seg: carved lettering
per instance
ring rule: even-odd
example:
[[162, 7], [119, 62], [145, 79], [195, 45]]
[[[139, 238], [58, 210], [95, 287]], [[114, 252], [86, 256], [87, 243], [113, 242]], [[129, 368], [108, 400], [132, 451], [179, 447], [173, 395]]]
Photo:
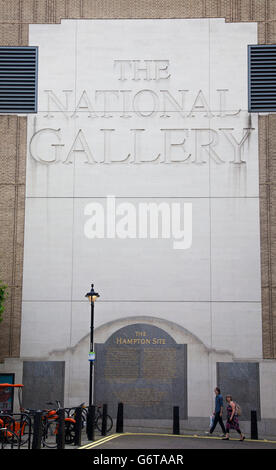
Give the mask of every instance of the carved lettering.
[[139, 152], [138, 148], [141, 148], [141, 140], [140, 142], [141, 135], [140, 133], [145, 131], [145, 129], [131, 129], [132, 133], [133, 131], [134, 139], [134, 158], [133, 160], [136, 164], [148, 162], [155, 162], [159, 159], [161, 155], [159, 153], [158, 155], [153, 157], [151, 160], [144, 160]]
[[177, 90], [182, 94], [181, 99], [181, 106], [175, 99], [168, 90], [159, 90], [162, 94], [163, 98], [163, 115], [162, 113], [160, 117], [166, 117], [166, 118], [170, 117], [170, 114], [168, 114], [167, 109], [167, 103], [171, 104], [176, 111], [183, 117], [185, 117], [184, 111], [185, 109], [185, 93], [189, 91], [190, 90]]
[[65, 104], [63, 104], [53, 91], [54, 90], [44, 90], [44, 91], [47, 95], [47, 114], [44, 116], [48, 118], [53, 118], [54, 116], [50, 111], [52, 101], [56, 105], [58, 109], [58, 110], [62, 112], [65, 117], [68, 118], [69, 106], [69, 95], [74, 90], [63, 90], [63, 93], [65, 93]]
[[130, 79], [136, 81], [144, 80], [147, 81], [154, 80], [156, 81], [169, 79], [171, 75], [170, 75], [168, 70], [169, 66], [169, 60], [151, 60], [147, 59], [141, 60], [134, 59], [136, 60], [114, 60], [114, 68], [119, 70], [119, 80], [124, 81]]
[[228, 89], [217, 89], [216, 91], [218, 92], [220, 97], [219, 100], [219, 106], [220, 112], [218, 115], [218, 117], [222, 117], [238, 115], [239, 114], [241, 110], [236, 111], [232, 113], [227, 113], [226, 110], [226, 92], [230, 92], [229, 91]]
[[234, 159], [229, 163], [238, 164], [244, 164], [247, 162], [244, 160], [242, 160], [242, 149], [251, 132], [254, 128], [244, 128], [243, 131], [243, 136], [240, 141], [237, 140], [233, 134], [234, 129], [232, 128], [221, 128], [220, 130], [223, 132], [227, 139], [230, 143], [231, 144], [234, 151]]
[[[238, 129], [222, 127], [216, 130], [217, 125], [210, 126], [210, 122], [219, 118], [239, 116], [241, 111], [227, 110], [227, 100], [230, 92], [228, 88], [218, 88], [214, 94], [215, 102], [211, 106], [202, 90], [198, 91], [194, 96], [185, 88], [174, 91], [170, 89], [156, 89], [156, 83], [154, 89], [144, 88], [139, 90], [123, 89], [96, 89], [92, 95], [90, 90], [82, 90], [79, 96], [74, 98], [76, 104], [75, 109], [70, 108], [73, 102], [73, 90], [65, 89], [61, 97], [51, 89], [44, 90], [47, 96], [47, 112], [44, 116], [45, 119], [53, 118], [57, 112], [59, 116], [65, 116], [69, 125], [69, 118], [85, 117], [92, 118], [90, 131], [79, 129], [72, 138], [72, 144], [66, 156], [63, 149], [65, 145], [62, 141], [62, 129], [47, 127], [35, 131], [29, 142], [30, 155], [36, 161], [43, 164], [64, 163], [68, 164], [73, 163], [77, 155], [81, 155], [84, 163], [90, 164], [180, 164], [204, 165], [209, 158], [218, 165], [226, 164], [220, 153], [219, 146], [222, 139], [226, 139], [233, 149], [233, 164], [246, 164], [246, 159], [243, 152], [245, 143], [253, 130], [248, 120], [248, 128], [243, 128], [243, 134], [241, 138], [236, 137]], [[170, 60], [141, 58], [113, 60], [113, 69], [117, 80], [124, 82], [169, 82], [170, 76]], [[124, 128], [124, 154], [118, 144], [122, 138], [117, 127], [113, 125], [109, 128], [99, 128], [93, 124], [102, 118], [127, 120], [132, 119], [139, 123], [136, 128]], [[161, 143], [156, 142], [157, 122], [161, 119], [177, 119], [177, 125], [169, 128], [159, 127]], [[198, 117], [209, 119], [209, 127], [195, 127], [191, 123]], [[138, 125], [142, 122], [150, 121], [154, 132]], [[43, 136], [48, 136], [43, 156], [40, 148]], [[122, 229], [127, 233], [123, 217], [121, 223]], [[49, 145], [49, 134], [54, 136]], [[187, 102], [191, 103], [186, 110]], [[212, 109], [218, 110], [215, 115]], [[94, 155], [95, 148], [98, 155]], [[185, 121], [185, 126], [180, 124]]]
[[[118, 136], [118, 131], [114, 129], [102, 128], [86, 135], [82, 129], [77, 130], [76, 136], [72, 136], [73, 141], [66, 157], [62, 154], [62, 150], [65, 145], [62, 141], [62, 129], [43, 128], [35, 131], [30, 140], [29, 151], [32, 158], [36, 161], [43, 164], [64, 163], [69, 164], [73, 163], [77, 155], [81, 155], [83, 163], [92, 164], [176, 164], [182, 163], [187, 164], [204, 165], [207, 161], [207, 157], [219, 165], [226, 163], [216, 149], [221, 139], [225, 139], [232, 145], [234, 156], [230, 163], [237, 164], [245, 164], [246, 160], [242, 156], [244, 146], [254, 128], [244, 128], [242, 137], [239, 141], [234, 134], [234, 128], [221, 128], [217, 130], [210, 128], [160, 128], [160, 137], [163, 133], [163, 145], [161, 150], [151, 155], [146, 153], [148, 145], [151, 141], [153, 135], [145, 129], [129, 129], [126, 138], [129, 150], [119, 158], [118, 151], [112, 155], [112, 149], [114, 148], [113, 137]], [[102, 139], [101, 151], [95, 156], [93, 150], [93, 139], [98, 131], [102, 133]], [[43, 136], [48, 136], [46, 140], [47, 146], [43, 146]], [[53, 135], [53, 139], [49, 144], [49, 135]]]
[[205, 97], [201, 89], [199, 91], [195, 100], [193, 104], [190, 112], [188, 115], [188, 117], [194, 117], [196, 116], [195, 112], [198, 111], [205, 112], [205, 116], [209, 118], [214, 116], [211, 112], [209, 108], [209, 106]]
[[[108, 118], [112, 118], [119, 115], [120, 118], [130, 118], [135, 115], [139, 117], [155, 117], [168, 118], [177, 115], [183, 119], [187, 118], [192, 119], [196, 118], [199, 114], [204, 117], [210, 119], [215, 117], [207, 100], [202, 90], [199, 90], [194, 99], [191, 107], [186, 110], [185, 106], [189, 91], [188, 89], [181, 89], [174, 93], [170, 90], [162, 89], [158, 90], [142, 89], [138, 91], [134, 91], [130, 89], [124, 90], [113, 89], [107, 90], [95, 90], [94, 95], [84, 89], [78, 98], [74, 111], [70, 110], [70, 102], [72, 90], [62, 90], [65, 95], [65, 102], [60, 99], [51, 89], [43, 91], [47, 94], [47, 113], [43, 116], [46, 118], [53, 118], [56, 113], [61, 113], [67, 118], [77, 118], [81, 113], [95, 119]], [[216, 117], [238, 116], [241, 110], [230, 112], [226, 111], [226, 93], [230, 90], [226, 89], [217, 89], [218, 99], [215, 105], [219, 112]], [[97, 107], [95, 103], [100, 104], [101, 112], [96, 112]]]
[[92, 154], [87, 142], [84, 134], [82, 130], [80, 129], [76, 137], [64, 163], [68, 164], [73, 163], [74, 158], [76, 153], [82, 153], [85, 157], [85, 163], [95, 163], [95, 161]]
[[86, 112], [88, 113], [88, 117], [97, 117], [97, 115], [94, 110], [89, 98], [88, 94], [87, 94], [86, 90], [84, 90], [79, 100], [75, 110], [73, 114], [72, 113], [72, 117], [78, 117], [78, 111], [82, 112]]
[[51, 144], [51, 148], [52, 146], [54, 150], [54, 158], [50, 159], [51, 158], [43, 158], [41, 155], [41, 150], [37, 148], [38, 146], [38, 142], [39, 138], [45, 134], [49, 134], [47, 133], [54, 134], [57, 138], [59, 142], [61, 138], [59, 132], [60, 134], [61, 129], [44, 128], [35, 132], [31, 138], [29, 145], [29, 151], [32, 158], [36, 161], [43, 164], [48, 164], [55, 163], [59, 160], [60, 156], [58, 152], [59, 148], [64, 146], [64, 144], [56, 144], [58, 143]]
[[112, 114], [108, 113], [108, 110], [110, 110], [110, 103], [109, 98], [112, 96], [116, 96], [117, 99], [118, 97], [119, 91], [117, 90], [96, 90], [95, 94], [98, 95], [103, 95], [103, 104], [104, 114], [100, 117], [108, 118], [112, 118], [113, 116]]
[[[186, 162], [190, 159], [191, 154], [186, 151], [184, 147], [188, 134], [188, 129], [161, 129], [162, 132], [164, 132], [164, 163], [181, 162]], [[182, 140], [179, 142], [172, 142], [172, 134], [180, 133]], [[177, 150], [180, 149], [180, 155], [183, 158], [176, 158], [172, 156], [173, 150]], [[183, 136], [184, 133], [184, 138]]]
[[[159, 103], [158, 97], [154, 91], [145, 89], [146, 90], [141, 90], [137, 93], [135, 95], [133, 99], [133, 109], [137, 115], [143, 117], [147, 117], [151, 116], [158, 111], [158, 107]], [[141, 100], [145, 101], [144, 102], [144, 103], [148, 101], [148, 97], [150, 97], [150, 109], [148, 110], [142, 108], [142, 111], [141, 108]]]
[[[213, 147], [218, 144], [218, 132], [213, 129], [193, 129], [195, 136], [195, 147], [194, 158], [192, 163], [201, 165], [207, 162], [204, 159], [203, 150], [205, 150], [212, 159], [218, 164], [225, 163], [219, 156], [216, 152]], [[202, 142], [202, 135], [208, 136], [208, 142]]]

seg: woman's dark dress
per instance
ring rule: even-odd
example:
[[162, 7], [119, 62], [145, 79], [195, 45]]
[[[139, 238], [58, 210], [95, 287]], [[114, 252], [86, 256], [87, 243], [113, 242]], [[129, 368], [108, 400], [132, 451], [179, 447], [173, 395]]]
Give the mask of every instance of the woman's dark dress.
[[230, 422], [230, 418], [232, 414], [232, 408], [230, 404], [228, 404], [227, 409], [227, 417], [226, 430], [228, 433], [230, 429], [234, 429], [235, 430], [240, 434], [241, 432], [240, 430], [238, 416], [236, 412], [235, 411], [232, 419]]

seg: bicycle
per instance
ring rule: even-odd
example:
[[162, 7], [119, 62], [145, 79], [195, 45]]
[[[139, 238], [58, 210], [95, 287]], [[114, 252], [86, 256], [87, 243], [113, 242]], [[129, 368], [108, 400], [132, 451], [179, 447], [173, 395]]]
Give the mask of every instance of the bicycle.
[[[102, 430], [102, 421], [103, 415], [101, 411], [102, 405], [96, 405], [95, 416], [95, 420], [94, 422], [95, 426], [98, 430], [100, 433]], [[78, 406], [82, 408], [82, 430], [85, 426], [87, 421], [88, 407], [84, 405], [86, 403], [82, 403]], [[113, 420], [110, 415], [107, 415], [107, 426], [106, 431], [108, 432], [112, 429], [113, 425]], [[71, 408], [70, 410], [69, 408], [69, 415], [74, 417], [74, 419], [76, 415], [75, 410], [75, 408]]]
[[[101, 411], [102, 405], [96, 405], [95, 416], [95, 420], [94, 422], [95, 426], [98, 430], [100, 433], [102, 430], [102, 419], [103, 415]], [[81, 403], [78, 407], [82, 408], [82, 413], [81, 417], [82, 421], [82, 430], [85, 426], [87, 421], [88, 408], [89, 407], [85, 406], [85, 403]], [[107, 415], [107, 426], [106, 431], [108, 432], [112, 429], [113, 425], [113, 420], [110, 415]], [[68, 411], [68, 416], [73, 417], [75, 420], [76, 416], [76, 408], [70, 408]]]
[[15, 442], [17, 444], [17, 448], [19, 448], [19, 440], [17, 435], [12, 431], [5, 427], [4, 428], [0, 428], [0, 442], [1, 446], [0, 448], [3, 449], [8, 445], [9, 445], [13, 450]]
[[22, 392], [23, 384], [16, 384], [2, 383], [0, 386], [0, 390], [1, 400], [6, 404], [12, 395], [12, 389], [17, 389], [18, 393], [18, 399], [21, 413], [13, 413], [8, 411], [10, 411], [6, 405], [5, 410], [0, 413], [0, 427], [6, 431], [2, 431], [2, 439], [4, 435], [6, 440], [13, 441], [20, 446], [22, 446], [28, 442], [30, 444], [31, 425], [31, 421], [28, 415], [23, 412], [22, 405]]
[[[102, 405], [96, 405], [95, 424], [97, 428], [101, 433], [102, 430], [102, 426], [103, 414], [101, 411]], [[107, 414], [106, 419], [106, 432], [108, 432], [112, 429], [113, 425], [113, 420], [110, 415]]]
[[[42, 410], [42, 433], [41, 442], [43, 447], [52, 448], [57, 448], [57, 438], [59, 427], [59, 420], [58, 410], [61, 409], [60, 402], [56, 401], [57, 405], [57, 409], [46, 409]], [[74, 442], [75, 436], [75, 420], [71, 418], [65, 418], [65, 443], [70, 444]], [[33, 417], [37, 410], [29, 409], [24, 409], [25, 413], [29, 414]], [[48, 405], [52, 405], [55, 403], [47, 402]]]
[[[57, 399], [56, 403], [57, 405], [57, 409], [49, 409], [43, 410], [42, 421], [42, 443], [43, 447], [52, 448], [57, 448], [57, 437], [59, 428], [59, 424], [58, 419], [59, 417], [57, 413], [61, 408], [60, 402]], [[75, 439], [75, 426], [76, 420], [71, 417], [65, 417], [64, 421], [65, 429], [65, 444], [72, 444]], [[51, 402], [47, 402], [46, 405], [55, 405]]]
[[28, 415], [24, 413], [10, 414], [4, 413], [0, 413], [0, 426], [2, 429], [6, 429], [5, 436], [11, 443], [12, 438], [16, 444], [18, 443], [20, 447], [28, 443], [30, 448], [31, 425], [31, 421]]
[[84, 402], [79, 405], [79, 406], [71, 408], [65, 409], [68, 417], [73, 418], [75, 421], [76, 419], [76, 409], [78, 408], [82, 408], [81, 421], [81, 425], [82, 429], [85, 427], [87, 419], [87, 407], [85, 406], [85, 402]]

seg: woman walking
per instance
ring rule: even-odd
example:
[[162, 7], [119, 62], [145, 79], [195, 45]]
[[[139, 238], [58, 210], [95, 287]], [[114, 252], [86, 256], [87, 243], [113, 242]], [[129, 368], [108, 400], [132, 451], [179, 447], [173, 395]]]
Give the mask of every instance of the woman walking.
[[231, 394], [226, 396], [227, 406], [227, 414], [226, 433], [226, 437], [222, 438], [225, 440], [229, 440], [229, 433], [230, 429], [235, 429], [240, 435], [240, 439], [242, 442], [245, 438], [245, 437], [242, 433], [239, 426], [239, 421], [235, 403], [233, 402]]

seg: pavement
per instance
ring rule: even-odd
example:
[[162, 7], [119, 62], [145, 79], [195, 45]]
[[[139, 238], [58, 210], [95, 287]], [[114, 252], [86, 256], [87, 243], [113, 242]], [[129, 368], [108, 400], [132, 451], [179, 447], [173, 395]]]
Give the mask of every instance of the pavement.
[[104, 437], [96, 434], [94, 442], [87, 441], [85, 434], [81, 446], [74, 449], [85, 450], [90, 450], [94, 449], [100, 450], [133, 449], [272, 449], [276, 450], [276, 438], [254, 440], [246, 439], [241, 442], [236, 436], [230, 437], [230, 441], [223, 441], [219, 434], [210, 436], [205, 434], [203, 430], [195, 432], [188, 431], [179, 435], [141, 432], [137, 433], [133, 432], [118, 433], [112, 433]]
[[[123, 449], [125, 450], [168, 449], [262, 449], [272, 449], [276, 450], [276, 436], [261, 438], [257, 440], [251, 440], [249, 435], [245, 440], [241, 442], [238, 435], [232, 432], [229, 441], [222, 440], [220, 432], [214, 432], [212, 436], [207, 434], [203, 431], [181, 430], [181, 435], [173, 435], [172, 433], [160, 432], [130, 432], [126, 429], [125, 433], [116, 433], [114, 429], [108, 435], [102, 436], [97, 430], [94, 441], [88, 441], [85, 429], [82, 433], [81, 446], [69, 445], [65, 445], [65, 449], [76, 450], [89, 450], [102, 451], [100, 450], [114, 451]], [[40, 450], [57, 450], [44, 447]], [[5, 450], [11, 447], [6, 445]], [[22, 450], [28, 447], [23, 445]]]

